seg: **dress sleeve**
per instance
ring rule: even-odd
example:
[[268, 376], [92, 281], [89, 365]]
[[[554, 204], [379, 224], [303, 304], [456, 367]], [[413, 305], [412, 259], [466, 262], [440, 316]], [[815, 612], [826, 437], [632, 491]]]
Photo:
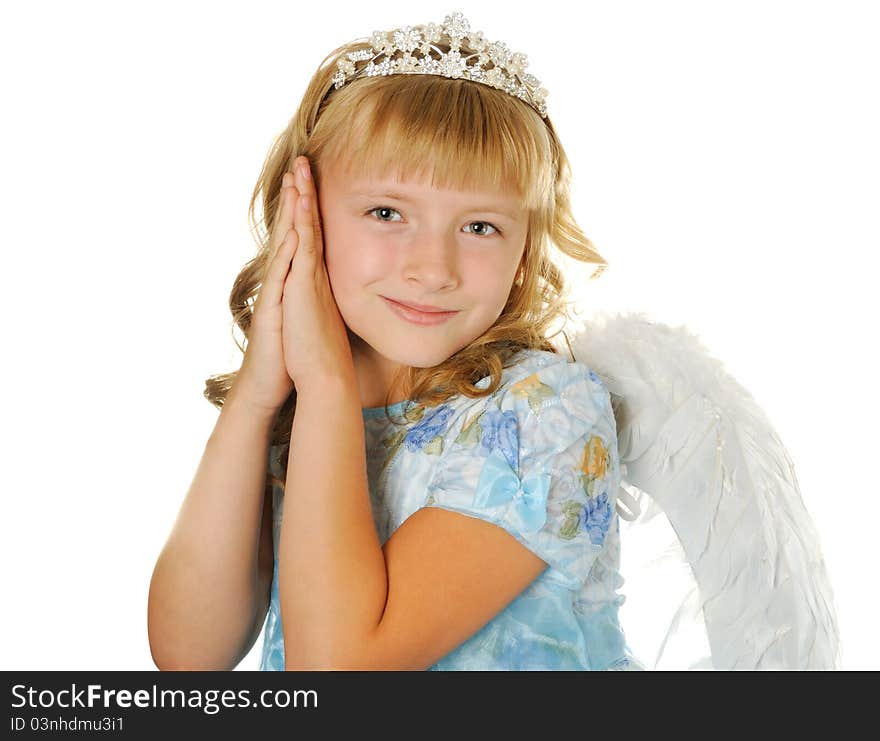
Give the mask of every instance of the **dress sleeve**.
[[451, 438], [431, 484], [426, 504], [474, 516], [502, 527], [549, 565], [553, 577], [571, 590], [582, 587], [614, 521], [616, 499], [620, 478], [616, 426], [609, 393], [601, 380], [588, 366], [562, 358], [538, 369], [512, 376], [510, 383], [450, 430]]

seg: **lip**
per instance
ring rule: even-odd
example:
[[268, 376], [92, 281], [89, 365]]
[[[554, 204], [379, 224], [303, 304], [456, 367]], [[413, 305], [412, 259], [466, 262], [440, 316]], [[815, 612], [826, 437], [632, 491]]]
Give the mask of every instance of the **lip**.
[[459, 311], [422, 311], [415, 308], [408, 304], [403, 304], [382, 296], [383, 299], [394, 312], [402, 318], [413, 323], [421, 325], [434, 325], [443, 323], [457, 314]]

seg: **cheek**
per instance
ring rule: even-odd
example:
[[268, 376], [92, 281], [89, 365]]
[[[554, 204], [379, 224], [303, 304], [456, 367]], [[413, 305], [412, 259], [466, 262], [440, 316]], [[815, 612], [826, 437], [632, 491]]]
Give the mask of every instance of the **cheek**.
[[506, 260], [476, 260], [466, 266], [465, 279], [468, 285], [488, 303], [505, 302], [512, 284], [512, 278], [508, 277], [512, 270]]
[[395, 262], [394, 250], [388, 244], [375, 240], [354, 230], [347, 232], [334, 232], [329, 236], [325, 230], [325, 240], [324, 251], [328, 274], [334, 275], [341, 280], [368, 282], [385, 278], [394, 270]]

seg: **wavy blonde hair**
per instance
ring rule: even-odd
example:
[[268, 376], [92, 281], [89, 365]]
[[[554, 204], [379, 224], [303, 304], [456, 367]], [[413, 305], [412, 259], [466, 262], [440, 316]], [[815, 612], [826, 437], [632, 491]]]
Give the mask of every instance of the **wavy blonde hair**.
[[[487, 331], [440, 364], [431, 368], [401, 367], [392, 389], [402, 380], [409, 398], [425, 407], [435, 406], [458, 394], [473, 398], [489, 396], [499, 388], [503, 368], [510, 366], [517, 352], [529, 348], [556, 352], [546, 333], [554, 322], [568, 318], [567, 287], [561, 270], [550, 257], [551, 244], [572, 259], [600, 266], [591, 278], [597, 278], [608, 265], [576, 223], [570, 205], [571, 167], [549, 118], [544, 119], [528, 104], [500, 90], [481, 83], [432, 75], [395, 75], [358, 78], [335, 90], [333, 82], [337, 59], [370, 46], [367, 38], [338, 47], [319, 65], [294, 116], [273, 142], [253, 191], [247, 215], [259, 250], [237, 275], [228, 301], [233, 318], [233, 339], [242, 352], [246, 351], [234, 334], [237, 325], [247, 340], [256, 299], [272, 253], [270, 239], [277, 216], [282, 177], [299, 155], [309, 158], [316, 189], [329, 162], [344, 162], [349, 172], [358, 175], [384, 176], [393, 173], [400, 181], [422, 176], [430, 165], [432, 187], [455, 189], [507, 189], [517, 193], [528, 212], [528, 235], [518, 273], [500, 316]], [[282, 472], [286, 464], [296, 400], [295, 390], [276, 414], [271, 443], [281, 447]], [[221, 408], [238, 372], [208, 377], [204, 396]], [[485, 376], [492, 376], [489, 386], [481, 390], [474, 385]], [[267, 485], [284, 483], [270, 473]], [[255, 217], [257, 203], [263, 208], [260, 220]]]

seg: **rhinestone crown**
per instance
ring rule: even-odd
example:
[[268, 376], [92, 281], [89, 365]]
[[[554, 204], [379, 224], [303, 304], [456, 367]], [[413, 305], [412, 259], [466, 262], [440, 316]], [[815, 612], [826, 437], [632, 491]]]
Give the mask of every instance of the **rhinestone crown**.
[[[430, 74], [452, 78], [461, 78], [488, 85], [521, 99], [534, 108], [545, 119], [547, 115], [545, 100], [548, 92], [537, 78], [525, 72], [528, 62], [525, 53], [512, 53], [507, 45], [500, 41], [488, 42], [481, 31], [471, 32], [469, 21], [459, 12], [451, 12], [439, 26], [434, 23], [415, 27], [407, 26], [387, 31], [374, 31], [369, 40], [371, 48], [348, 53], [345, 59], [337, 60], [338, 71], [333, 79], [335, 90], [358, 77], [397, 74]], [[462, 57], [461, 50], [463, 39], [467, 39], [467, 48], [473, 52]], [[447, 54], [436, 46], [437, 42], [448, 44], [450, 50]], [[358, 62], [368, 62], [358, 67]]]

